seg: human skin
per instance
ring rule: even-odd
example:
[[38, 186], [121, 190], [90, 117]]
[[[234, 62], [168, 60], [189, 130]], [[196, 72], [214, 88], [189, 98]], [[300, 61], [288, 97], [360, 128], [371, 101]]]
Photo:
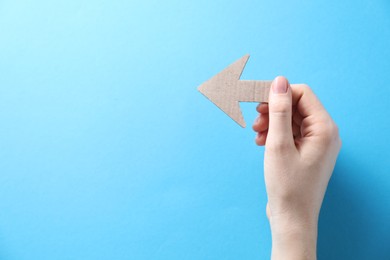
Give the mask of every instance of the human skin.
[[268, 104], [262, 103], [257, 108], [259, 115], [253, 125], [253, 130], [257, 132], [255, 143], [260, 146], [265, 146], [264, 165], [264, 171], [268, 202], [266, 210], [270, 224], [272, 237], [272, 260], [287, 259], [291, 260], [316, 259], [316, 253], [318, 218], [324, 195], [336, 161], [341, 145], [337, 126], [313, 92], [307, 85], [301, 84], [290, 86], [286, 78], [279, 76], [272, 83]]

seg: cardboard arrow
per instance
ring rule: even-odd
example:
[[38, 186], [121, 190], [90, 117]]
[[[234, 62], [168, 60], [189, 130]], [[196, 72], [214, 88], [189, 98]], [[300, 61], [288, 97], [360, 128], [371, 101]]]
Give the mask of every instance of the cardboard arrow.
[[240, 109], [239, 102], [267, 102], [272, 81], [240, 80], [240, 77], [250, 55], [246, 55], [241, 58], [210, 79], [199, 86], [198, 90], [230, 117], [242, 127], [246, 126], [245, 122]]

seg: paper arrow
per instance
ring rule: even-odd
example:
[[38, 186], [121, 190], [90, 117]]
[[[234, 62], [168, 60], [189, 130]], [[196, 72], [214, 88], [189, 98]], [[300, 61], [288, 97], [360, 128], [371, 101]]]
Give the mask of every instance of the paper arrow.
[[250, 55], [246, 55], [241, 58], [210, 79], [199, 86], [198, 90], [236, 122], [244, 128], [246, 125], [240, 109], [239, 102], [267, 102], [272, 81], [240, 80], [240, 77]]

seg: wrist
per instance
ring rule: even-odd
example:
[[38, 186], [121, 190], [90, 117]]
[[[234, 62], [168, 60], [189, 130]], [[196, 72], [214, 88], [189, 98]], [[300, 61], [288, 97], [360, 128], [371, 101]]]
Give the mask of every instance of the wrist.
[[293, 219], [287, 220], [272, 219], [272, 216], [270, 220], [272, 237], [272, 260], [288, 259], [291, 260], [297, 259], [302, 260], [315, 260], [316, 258], [317, 235], [318, 221], [311, 220], [305, 221], [297, 221]]

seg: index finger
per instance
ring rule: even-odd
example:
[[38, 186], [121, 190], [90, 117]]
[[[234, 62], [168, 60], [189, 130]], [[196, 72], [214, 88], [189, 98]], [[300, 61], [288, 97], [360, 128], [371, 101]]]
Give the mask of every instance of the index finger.
[[309, 116], [329, 116], [329, 115], [323, 106], [320, 101], [311, 89], [310, 87], [305, 84], [291, 84], [292, 92], [292, 103], [296, 108], [304, 119]]

